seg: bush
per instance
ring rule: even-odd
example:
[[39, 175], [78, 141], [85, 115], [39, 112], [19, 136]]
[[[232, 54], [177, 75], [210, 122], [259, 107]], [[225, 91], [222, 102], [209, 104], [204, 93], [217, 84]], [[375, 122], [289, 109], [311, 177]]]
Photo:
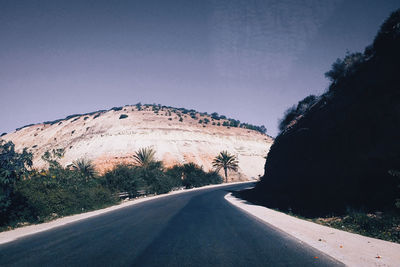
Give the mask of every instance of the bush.
[[240, 121], [239, 120], [229, 119], [229, 126], [234, 127], [238, 127], [240, 125]]
[[103, 177], [104, 185], [111, 190], [117, 192], [128, 192], [129, 197], [135, 197], [139, 195], [138, 192], [140, 190], [144, 187], [145, 183], [144, 179], [138, 172], [136, 167], [125, 165], [118, 165], [111, 170], [105, 173]]
[[215, 112], [211, 114], [211, 118], [216, 120], [220, 120], [220, 118], [217, 112]]
[[100, 180], [94, 179], [86, 181], [84, 177], [75, 172], [64, 169], [59, 169], [56, 171], [50, 171], [43, 174], [34, 173], [29, 179], [23, 180], [18, 182], [15, 196], [16, 202], [11, 218], [15, 221], [41, 222], [50, 219], [100, 208], [115, 203], [117, 200], [113, 195], [110, 190], [101, 185]]
[[222, 183], [222, 177], [218, 174], [214, 172], [204, 172], [203, 168], [193, 163], [188, 163], [181, 166], [176, 166], [169, 170], [169, 175], [173, 176], [175, 181], [178, 181], [178, 179], [182, 179], [182, 185], [186, 188], [200, 187], [205, 185]]
[[172, 190], [172, 188], [178, 186], [174, 177], [166, 174], [163, 169], [162, 163], [156, 161], [144, 166], [140, 166], [118, 165], [112, 170], [106, 173], [104, 176], [105, 185], [112, 190], [118, 192], [128, 192], [130, 198], [140, 195], [141, 190], [148, 194], [159, 194], [166, 193]]
[[361, 53], [347, 53], [347, 54], [343, 60], [341, 59], [337, 59], [332, 65], [332, 69], [329, 71], [325, 73], [325, 76], [333, 82], [337, 82], [345, 77], [353, 74], [364, 61], [365, 59], [363, 54]]
[[285, 130], [288, 126], [300, 116], [305, 114], [305, 113], [312, 105], [318, 101], [318, 97], [314, 95], [309, 95], [302, 100], [298, 102], [297, 106], [293, 106], [286, 110], [284, 115], [282, 119], [280, 120], [279, 125], [279, 129], [281, 132]]
[[21, 153], [15, 152], [15, 145], [11, 142], [5, 142], [4, 140], [0, 140], [0, 225], [6, 222], [10, 212], [10, 208], [14, 202], [13, 197], [15, 193], [16, 183], [24, 177], [28, 175], [28, 168], [32, 166], [32, 154], [28, 152], [26, 148]]
[[128, 117], [128, 115], [126, 114], [121, 114], [119, 118], [120, 119], [124, 119]]

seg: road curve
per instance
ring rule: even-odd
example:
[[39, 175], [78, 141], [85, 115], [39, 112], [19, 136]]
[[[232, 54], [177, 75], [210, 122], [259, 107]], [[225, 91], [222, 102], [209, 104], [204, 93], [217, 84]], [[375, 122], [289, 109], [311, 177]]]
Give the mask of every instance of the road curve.
[[244, 213], [227, 202], [223, 197], [231, 190], [238, 190], [248, 186], [248, 184], [240, 184], [189, 192], [152, 200], [134, 205], [23, 238], [0, 246], [0, 266], [165, 266], [338, 266], [342, 264], [316, 250]]

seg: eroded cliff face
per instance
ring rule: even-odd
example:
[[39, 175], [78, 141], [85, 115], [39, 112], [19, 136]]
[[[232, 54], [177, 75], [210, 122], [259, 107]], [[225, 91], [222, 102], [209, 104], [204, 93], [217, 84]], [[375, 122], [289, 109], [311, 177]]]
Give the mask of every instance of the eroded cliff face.
[[[212, 160], [221, 150], [226, 150], [238, 157], [239, 163], [239, 173], [230, 175], [233, 180], [243, 180], [256, 178], [264, 172], [265, 158], [273, 141], [272, 138], [256, 131], [240, 128], [222, 126], [224, 119], [214, 120], [208, 115], [202, 115], [197, 112], [195, 116], [188, 114], [184, 114], [180, 111], [168, 108], [163, 108], [157, 111], [152, 110], [152, 106], [142, 107], [140, 111], [136, 106], [126, 106], [119, 110], [112, 110], [77, 116], [72, 118], [51, 123], [45, 123], [29, 126], [3, 136], [5, 140], [14, 142], [17, 149], [29, 148], [34, 156], [34, 167], [39, 169], [48, 167], [41, 157], [47, 150], [59, 148], [65, 149], [65, 155], [59, 162], [65, 166], [80, 158], [92, 159], [98, 171], [103, 172], [120, 163], [131, 163], [133, 153], [140, 148], [152, 146], [157, 152], [156, 157], [167, 167], [177, 164], [193, 162], [208, 170], [212, 169]], [[209, 121], [206, 125], [205, 119]], [[203, 123], [199, 123], [201, 119]]]

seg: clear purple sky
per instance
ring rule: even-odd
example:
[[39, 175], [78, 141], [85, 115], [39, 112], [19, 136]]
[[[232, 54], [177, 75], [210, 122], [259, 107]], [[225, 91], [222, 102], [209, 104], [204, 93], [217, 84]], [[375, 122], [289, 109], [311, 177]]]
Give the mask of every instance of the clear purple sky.
[[32, 0], [28, 1], [0, 0], [0, 132], [10, 132], [23, 125], [61, 118], [71, 114], [82, 113], [140, 102], [161, 104], [195, 109], [199, 111], [214, 112], [257, 125], [265, 125], [272, 136], [277, 135], [277, 123], [284, 110], [309, 94], [321, 94], [329, 84], [324, 75], [336, 58], [345, 56], [346, 51], [363, 51], [364, 47], [371, 43], [380, 25], [400, 4], [399, 0], [203, 0], [82, 1]]

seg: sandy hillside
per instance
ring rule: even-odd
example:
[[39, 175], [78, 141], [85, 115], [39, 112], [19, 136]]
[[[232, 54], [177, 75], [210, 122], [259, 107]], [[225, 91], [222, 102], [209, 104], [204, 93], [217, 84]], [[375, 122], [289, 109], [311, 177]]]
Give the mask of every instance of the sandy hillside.
[[83, 115], [71, 116], [67, 119], [27, 126], [1, 137], [6, 140], [12, 140], [16, 145], [17, 150], [27, 147], [34, 153], [34, 167], [39, 168], [47, 167], [41, 157], [45, 151], [56, 148], [65, 148], [65, 154], [60, 163], [66, 166], [76, 159], [83, 158], [93, 160], [98, 170], [102, 172], [121, 162], [132, 162], [132, 153], [140, 148], [151, 146], [157, 151], [156, 157], [164, 162], [166, 167], [176, 164], [194, 162], [208, 170], [212, 168], [211, 161], [222, 149], [238, 156], [239, 162], [239, 171], [234, 180], [243, 180], [262, 175], [264, 170], [265, 158], [273, 141], [271, 137], [256, 131], [242, 128], [222, 126], [225, 119], [213, 120], [210, 115], [202, 114], [192, 111], [184, 111], [172, 108], [147, 106], [138, 107], [134, 106], [125, 106], [125, 107]]

